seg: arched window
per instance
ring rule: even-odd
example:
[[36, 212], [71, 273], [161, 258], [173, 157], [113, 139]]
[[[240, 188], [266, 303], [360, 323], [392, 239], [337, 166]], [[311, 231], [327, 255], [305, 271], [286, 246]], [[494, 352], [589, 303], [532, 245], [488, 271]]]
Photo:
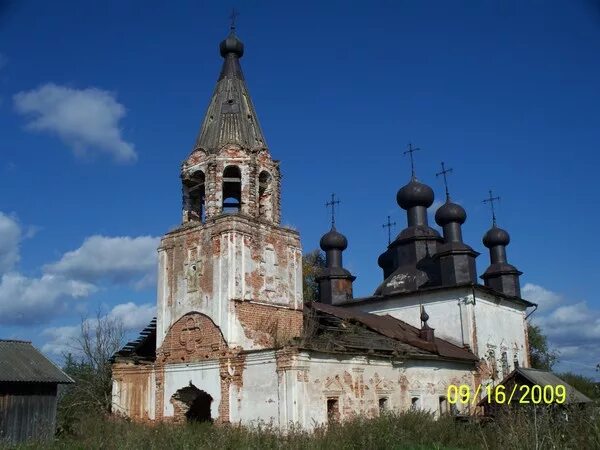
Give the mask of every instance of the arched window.
[[223, 173], [223, 185], [222, 194], [223, 198], [222, 211], [224, 213], [238, 213], [241, 209], [241, 172], [238, 166], [227, 166]]
[[259, 216], [266, 219], [272, 219], [273, 211], [273, 206], [272, 191], [271, 182], [272, 178], [268, 171], [262, 171], [259, 176]]
[[199, 221], [204, 222], [205, 210], [205, 174], [200, 169], [183, 179], [184, 201], [184, 209], [186, 213], [188, 221]]

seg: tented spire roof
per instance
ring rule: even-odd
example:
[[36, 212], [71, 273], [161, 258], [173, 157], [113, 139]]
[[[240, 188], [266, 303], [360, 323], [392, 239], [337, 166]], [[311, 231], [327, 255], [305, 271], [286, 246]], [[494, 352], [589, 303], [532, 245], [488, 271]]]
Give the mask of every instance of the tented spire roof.
[[220, 43], [220, 53], [224, 59], [223, 66], [193, 149], [201, 148], [210, 153], [218, 152], [225, 144], [236, 144], [246, 149], [266, 149], [267, 147], [243, 74], [240, 63], [240, 59], [244, 52], [244, 46], [232, 29], [227, 38]]

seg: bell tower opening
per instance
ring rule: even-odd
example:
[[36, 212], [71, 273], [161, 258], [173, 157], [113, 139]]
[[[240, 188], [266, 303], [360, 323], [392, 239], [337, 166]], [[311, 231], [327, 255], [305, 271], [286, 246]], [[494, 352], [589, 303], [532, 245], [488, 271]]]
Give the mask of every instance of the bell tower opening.
[[268, 220], [272, 220], [273, 216], [273, 201], [272, 188], [271, 184], [272, 178], [269, 172], [265, 171], [262, 171], [259, 176], [259, 217]]
[[223, 172], [222, 195], [223, 196], [222, 211], [225, 214], [233, 214], [241, 212], [241, 172], [239, 167], [235, 166], [227, 166]]
[[204, 222], [205, 216], [205, 175], [203, 171], [197, 170], [183, 180], [183, 191], [184, 201], [185, 221], [195, 221]]

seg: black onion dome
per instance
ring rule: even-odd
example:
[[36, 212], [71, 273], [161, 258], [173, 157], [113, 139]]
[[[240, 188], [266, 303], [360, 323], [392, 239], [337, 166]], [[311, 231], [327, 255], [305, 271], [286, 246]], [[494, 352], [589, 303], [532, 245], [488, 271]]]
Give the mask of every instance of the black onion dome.
[[329, 232], [322, 236], [320, 241], [320, 245], [321, 249], [325, 251], [337, 249], [342, 251], [346, 249], [348, 244], [346, 237], [340, 233], [333, 227]]
[[420, 182], [415, 178], [413, 177], [410, 182], [399, 190], [397, 194], [397, 204], [403, 209], [407, 210], [416, 206], [430, 207], [433, 203], [434, 199], [434, 194], [432, 189], [428, 186]]
[[377, 263], [380, 268], [384, 269], [393, 262], [393, 256], [390, 251], [389, 249], [388, 249], [379, 256], [378, 259]]
[[495, 225], [489, 230], [488, 230], [484, 236], [482, 241], [485, 247], [490, 248], [500, 245], [504, 246], [508, 245], [510, 241], [510, 237], [507, 231], [497, 227]]
[[234, 31], [232, 30], [225, 40], [220, 43], [220, 53], [222, 58], [231, 53], [235, 54], [241, 58], [244, 52], [244, 45], [241, 40], [237, 37]]
[[463, 207], [455, 203], [449, 202], [451, 201], [446, 201], [436, 212], [435, 217], [435, 221], [439, 226], [443, 226], [450, 223], [455, 222], [462, 224], [466, 221], [467, 214]]

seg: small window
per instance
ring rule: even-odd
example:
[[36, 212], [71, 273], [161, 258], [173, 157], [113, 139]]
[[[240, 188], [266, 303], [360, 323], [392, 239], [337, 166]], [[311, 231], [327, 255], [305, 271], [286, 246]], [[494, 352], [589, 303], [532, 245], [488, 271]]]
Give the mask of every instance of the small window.
[[411, 409], [415, 410], [421, 408], [421, 404], [420, 397], [416, 396], [415, 396], [411, 398]]
[[440, 396], [439, 399], [439, 412], [440, 416], [443, 415], [447, 414], [449, 411], [447, 398], [444, 396]]
[[335, 422], [339, 421], [339, 403], [338, 398], [328, 398], [327, 401], [327, 416], [328, 422]]
[[222, 195], [223, 200], [222, 209], [223, 213], [237, 213], [241, 211], [241, 172], [238, 166], [227, 166], [223, 172]]
[[380, 413], [382, 413], [388, 410], [388, 398], [386, 397], [381, 397], [383, 398], [379, 398], [379, 409]]

